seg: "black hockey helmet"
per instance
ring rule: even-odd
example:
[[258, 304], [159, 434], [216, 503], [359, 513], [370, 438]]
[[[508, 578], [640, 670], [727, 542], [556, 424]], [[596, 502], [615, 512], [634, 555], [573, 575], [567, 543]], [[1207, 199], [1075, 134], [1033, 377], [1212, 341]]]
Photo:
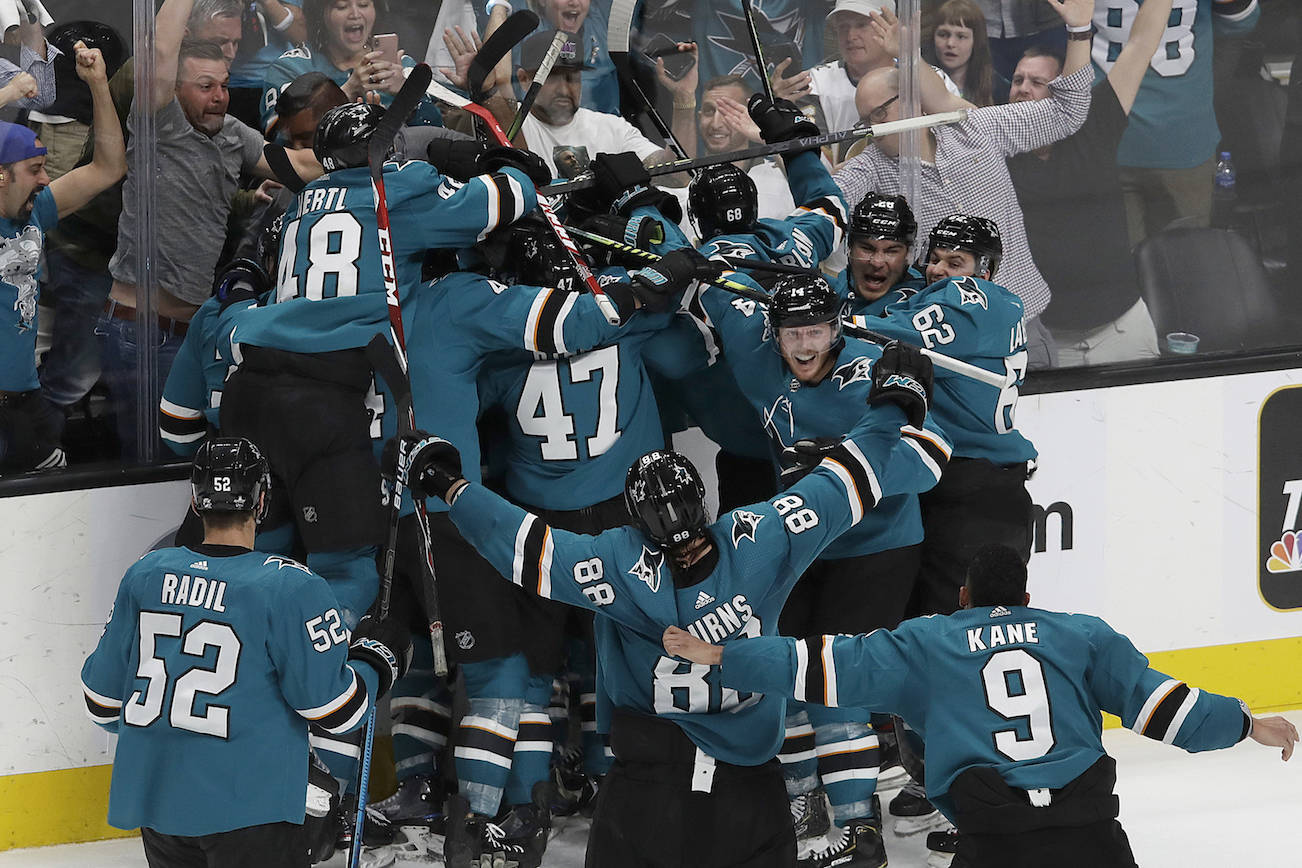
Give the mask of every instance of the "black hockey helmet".
[[849, 237], [852, 241], [856, 237], [895, 241], [911, 246], [916, 238], [917, 224], [908, 202], [903, 196], [868, 192], [855, 207], [850, 218]]
[[254, 511], [256, 520], [261, 521], [265, 511], [265, 500], [261, 497], [270, 490], [270, 471], [268, 462], [252, 441], [245, 438], [220, 437], [208, 440], [201, 445], [194, 458], [191, 479], [194, 507], [200, 515]]
[[840, 338], [843, 301], [821, 275], [811, 273], [785, 276], [775, 284], [768, 306], [768, 320], [775, 344], [779, 349], [778, 329], [828, 323], [833, 325], [832, 345]]
[[506, 283], [571, 288], [566, 280], [575, 276], [568, 254], [545, 219], [539, 213], [531, 213], [507, 226], [496, 229], [477, 247], [493, 276]]
[[709, 523], [705, 506], [705, 489], [699, 473], [685, 456], [669, 450], [655, 450], [640, 457], [630, 468], [626, 476], [624, 492], [626, 506], [637, 527], [656, 544], [669, 547], [677, 546], [704, 534]]
[[717, 235], [750, 231], [758, 219], [758, 195], [755, 183], [748, 175], [729, 162], [702, 168], [691, 181], [688, 190], [688, 213], [702, 241], [707, 241]]
[[367, 165], [369, 141], [385, 112], [380, 106], [364, 103], [348, 103], [336, 107], [325, 113], [318, 123], [313, 146], [314, 153], [326, 172]]
[[928, 242], [927, 255], [929, 260], [933, 249], [940, 248], [964, 251], [973, 255], [976, 260], [976, 273], [979, 277], [983, 272], [988, 272], [987, 276], [992, 279], [1003, 253], [1000, 232], [995, 222], [986, 218], [964, 214], [954, 214], [941, 219], [931, 231]]

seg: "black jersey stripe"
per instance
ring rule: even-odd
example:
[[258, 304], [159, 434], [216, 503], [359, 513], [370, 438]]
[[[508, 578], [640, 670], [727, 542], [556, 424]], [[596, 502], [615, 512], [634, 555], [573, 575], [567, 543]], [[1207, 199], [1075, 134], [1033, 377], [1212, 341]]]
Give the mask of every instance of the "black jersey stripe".
[[87, 711], [92, 721], [98, 724], [108, 724], [118, 720], [121, 708], [120, 702], [117, 706], [106, 705], [102, 703], [88, 693], [84, 691], [84, 695]]
[[951, 452], [949, 446], [932, 432], [908, 426], [901, 429], [901, 436], [906, 437], [928, 457], [942, 473], [950, 458]]
[[570, 293], [549, 289], [538, 315], [534, 336], [534, 347], [537, 351], [549, 354], [556, 354], [564, 351], [558, 346], [556, 338], [556, 325], [570, 297]]
[[520, 583], [526, 590], [536, 594], [543, 594], [542, 569], [542, 561], [548, 528], [544, 521], [537, 519], [530, 523], [523, 543], [520, 567]]
[[866, 457], [850, 440], [842, 443], [830, 452], [824, 460], [830, 460], [841, 466], [849, 476], [853, 483], [864, 511], [871, 509], [878, 501], [881, 490], [875, 474]]
[[504, 173], [497, 172], [488, 177], [498, 193], [498, 220], [497, 225], [508, 225], [518, 219], [523, 213], [523, 202], [521, 186], [513, 179]]
[[1161, 741], [1167, 740], [1167, 733], [1179, 710], [1189, 695], [1190, 689], [1184, 682], [1180, 682], [1168, 691], [1153, 710], [1143, 728], [1140, 734], [1150, 738]]
[[365, 685], [355, 671], [349, 667], [349, 671], [352, 676], [352, 683], [346, 692], [347, 698], [338, 707], [322, 716], [312, 719], [314, 724], [320, 729], [332, 734], [340, 734], [351, 729], [365, 712], [368, 706], [368, 695]]
[[825, 213], [839, 229], [844, 230], [847, 222], [847, 215], [840, 202], [831, 197], [819, 197], [801, 206], [802, 210]]

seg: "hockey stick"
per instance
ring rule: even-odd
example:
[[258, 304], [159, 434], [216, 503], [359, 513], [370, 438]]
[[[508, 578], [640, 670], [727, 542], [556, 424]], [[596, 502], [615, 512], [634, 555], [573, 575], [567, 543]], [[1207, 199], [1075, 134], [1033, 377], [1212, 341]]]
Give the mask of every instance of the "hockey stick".
[[545, 83], [559, 55], [570, 35], [563, 31], [557, 30], [549, 47], [543, 58], [530, 86], [520, 104], [506, 134], [509, 140], [513, 140], [518, 134], [542, 87]]
[[[399, 429], [414, 430], [415, 423], [409, 383], [405, 388], [407, 359], [382, 168], [398, 132], [418, 106], [433, 74], [427, 64], [418, 64], [410, 73], [368, 141], [368, 162], [376, 205], [376, 219], [386, 300], [393, 343], [394, 364], [402, 374], [398, 383], [386, 380], [395, 397], [405, 390], [405, 416], [399, 415]], [[373, 703], [366, 721], [362, 760], [359, 770], [354, 836], [348, 862], [349, 868], [360, 868], [369, 777], [375, 731], [376, 711]], [[388, 545], [375, 608], [381, 618], [387, 617], [391, 596], [398, 516], [401, 508], [401, 493], [405, 483], [405, 444], [399, 440], [399, 467], [395, 477]], [[418, 515], [430, 583], [428, 590], [432, 604], [430, 629], [436, 673], [446, 674], [447, 666], [430, 553], [427, 520], [423, 500], [413, 497]]]
[[759, 38], [753, 12], [751, 0], [741, 0], [741, 4], [748, 30], [754, 53], [754, 62], [766, 96], [771, 106], [775, 102], [775, 98]]
[[481, 102], [484, 96], [482, 86], [490, 71], [518, 44], [526, 38], [538, 27], [540, 20], [537, 14], [526, 8], [514, 12], [504, 20], [494, 32], [486, 37], [467, 69], [467, 90], [474, 102]]
[[[798, 150], [812, 150], [826, 145], [863, 137], [882, 137], [913, 129], [921, 129], [939, 125], [963, 122], [967, 117], [967, 109], [927, 115], [844, 130], [767, 145], [758, 145], [726, 153], [706, 155], [649, 166], [647, 171], [652, 177], [686, 171], [691, 171], [708, 166], [760, 157], [775, 156]], [[547, 186], [543, 192], [553, 196], [591, 187], [596, 182], [589, 173], [572, 180], [553, 183]]]
[[[994, 373], [947, 355], [923, 348], [920, 352], [930, 358], [935, 366], [998, 388], [1003, 388], [1006, 375]], [[662, 257], [652, 252], [570, 226], [570, 231], [577, 237], [647, 262], [658, 262]], [[704, 282], [754, 302], [767, 305], [770, 300], [769, 294], [745, 284], [721, 276]], [[850, 317], [842, 317], [842, 333], [879, 344], [889, 343], [893, 338], [873, 331], [855, 322]], [[813, 274], [809, 271], [800, 268], [800, 273]], [[749, 260], [735, 260], [739, 263]]]
[[689, 158], [687, 153], [659, 112], [638, 83], [629, 61], [629, 37], [637, 0], [614, 0], [611, 7], [607, 33], [608, 52], [620, 78], [641, 102], [652, 121], [670, 149], [681, 159]]
[[[572, 267], [592, 294], [599, 308], [610, 324], [619, 325], [621, 320], [618, 311], [600, 285], [583, 255], [557, 216], [541, 189], [536, 188], [538, 204], [557, 239], [566, 250]], [[469, 111], [481, 120], [500, 146], [510, 147], [509, 140], [494, 116], [485, 108], [459, 95], [437, 82], [430, 82], [427, 92], [435, 98], [450, 105]]]

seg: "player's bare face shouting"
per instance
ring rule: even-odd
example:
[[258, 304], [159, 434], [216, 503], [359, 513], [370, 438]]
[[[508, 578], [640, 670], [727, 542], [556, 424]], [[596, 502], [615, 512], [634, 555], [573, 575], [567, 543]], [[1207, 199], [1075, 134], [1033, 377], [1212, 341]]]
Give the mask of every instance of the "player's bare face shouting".
[[834, 356], [832, 349], [836, 339], [835, 329], [831, 323], [820, 323], [811, 325], [781, 327], [776, 330], [780, 352], [794, 376], [803, 382], [813, 383], [822, 379], [832, 367]]
[[849, 246], [848, 257], [855, 291], [866, 301], [874, 301], [882, 296], [901, 279], [906, 270], [909, 252], [909, 247], [900, 241], [854, 237]]

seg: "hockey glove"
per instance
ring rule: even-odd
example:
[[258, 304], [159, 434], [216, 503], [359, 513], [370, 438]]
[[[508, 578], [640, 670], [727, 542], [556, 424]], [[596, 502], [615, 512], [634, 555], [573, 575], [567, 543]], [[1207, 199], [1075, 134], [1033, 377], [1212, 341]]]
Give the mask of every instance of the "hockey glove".
[[220, 308], [224, 311], [232, 305], [258, 301], [259, 297], [270, 288], [270, 279], [261, 265], [244, 257], [232, 261], [220, 275], [214, 293], [219, 301]]
[[721, 274], [721, 269], [694, 249], [687, 246], [674, 251], [661, 258], [658, 262], [630, 273], [630, 281], [634, 293], [644, 306], [656, 313], [668, 311], [676, 303], [676, 298], [696, 280], [709, 280]]
[[382, 466], [386, 474], [392, 474], [398, 462], [400, 439], [406, 443], [407, 485], [427, 495], [445, 499], [449, 489], [463, 477], [459, 452], [449, 441], [418, 430], [399, 438], [391, 439], [385, 446]]
[[893, 340], [885, 345], [881, 356], [872, 366], [872, 383], [867, 400], [870, 405], [885, 402], [894, 403], [904, 411], [910, 425], [920, 428], [924, 423], [933, 388], [933, 368], [931, 360], [922, 354], [919, 348]]
[[818, 466], [824, 457], [841, 444], [842, 437], [833, 438], [818, 438], [797, 440], [792, 446], [784, 448], [780, 456], [781, 471], [780, 476], [780, 488], [785, 491]]
[[427, 160], [438, 172], [455, 180], [464, 182], [475, 176], [484, 173], [480, 161], [491, 148], [484, 143], [469, 139], [434, 138], [427, 147]]
[[[661, 222], [647, 215], [629, 218], [605, 214], [598, 214], [586, 220], [578, 227], [588, 232], [645, 250], [665, 240], [664, 226]], [[599, 247], [605, 252], [611, 248]]]
[[379, 684], [376, 700], [388, 693], [394, 682], [406, 673], [412, 661], [412, 646], [411, 631], [405, 619], [390, 614], [380, 619], [374, 612], [368, 611], [353, 630], [348, 657], [370, 665], [379, 675]]
[[764, 93], [758, 91], [749, 98], [747, 108], [751, 118], [759, 128], [761, 136], [766, 144], [771, 144], [820, 135], [821, 131], [815, 123], [807, 118], [795, 104], [788, 100], [782, 99], [770, 101]]
[[571, 197], [571, 202], [577, 204], [580, 211], [595, 214], [609, 213], [626, 216], [641, 207], [657, 208], [666, 218], [679, 223], [682, 218], [681, 205], [676, 197], [654, 186], [647, 170], [634, 152], [623, 152], [618, 154], [598, 153], [591, 163], [591, 170], [596, 182], [594, 186]]
[[530, 151], [504, 146], [490, 146], [479, 159], [480, 173], [495, 172], [507, 167], [514, 168], [526, 175], [536, 187], [544, 187], [552, 181], [552, 174], [545, 161], [538, 155]]

